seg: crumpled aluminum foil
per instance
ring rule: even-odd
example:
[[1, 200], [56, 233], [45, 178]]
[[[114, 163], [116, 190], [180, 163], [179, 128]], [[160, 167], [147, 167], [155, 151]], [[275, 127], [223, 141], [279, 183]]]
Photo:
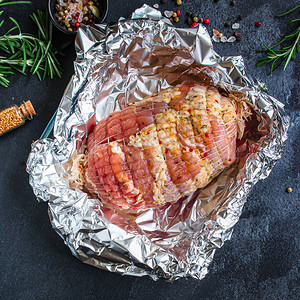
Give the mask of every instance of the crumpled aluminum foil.
[[[53, 227], [69, 247], [74, 255], [84, 262], [106, 270], [127, 275], [142, 276], [147, 275], [156, 280], [161, 277], [172, 281], [182, 277], [192, 277], [201, 279], [205, 276], [216, 249], [221, 247], [226, 240], [230, 239], [233, 226], [238, 220], [247, 197], [251, 189], [256, 182], [267, 177], [276, 161], [281, 157], [290, 119], [284, 113], [282, 103], [262, 91], [247, 73], [241, 56], [221, 57], [214, 52], [209, 34], [203, 26], [191, 29], [174, 28], [169, 20], [161, 16], [160, 12], [146, 5], [134, 12], [130, 20], [120, 19], [118, 23], [107, 27], [100, 25], [96, 28], [88, 27], [80, 29], [76, 39], [77, 58], [75, 62], [75, 74], [68, 86], [59, 106], [54, 129], [54, 139], [47, 138], [34, 142], [27, 163], [27, 168], [34, 193], [40, 201], [48, 201], [50, 219]], [[106, 207], [98, 200], [79, 190], [73, 190], [69, 188], [68, 178], [69, 174], [68, 161], [75, 150], [79, 148], [86, 136], [88, 124], [91, 120], [99, 120], [107, 116], [110, 112], [124, 108], [128, 104], [176, 83], [206, 81], [215, 84], [221, 84], [223, 88], [246, 92], [254, 110], [253, 117], [245, 131], [244, 139], [238, 143], [238, 155], [239, 159], [206, 187], [172, 205], [168, 204], [162, 209], [152, 209], [132, 215], [123, 216]], [[208, 67], [202, 68], [199, 63]]]

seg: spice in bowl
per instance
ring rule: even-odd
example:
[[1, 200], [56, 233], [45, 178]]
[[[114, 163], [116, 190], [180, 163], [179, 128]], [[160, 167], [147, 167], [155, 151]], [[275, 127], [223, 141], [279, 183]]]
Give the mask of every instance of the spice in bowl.
[[62, 26], [65, 30], [72, 32], [76, 32], [81, 25], [88, 25], [100, 21], [100, 19], [103, 14], [97, 0], [57, 0], [55, 6], [54, 17], [61, 27]]

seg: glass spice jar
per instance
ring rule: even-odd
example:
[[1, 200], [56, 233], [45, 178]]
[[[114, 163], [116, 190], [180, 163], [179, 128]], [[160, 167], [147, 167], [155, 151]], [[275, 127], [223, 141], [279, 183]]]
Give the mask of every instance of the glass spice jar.
[[32, 119], [33, 117], [36, 113], [33, 107], [31, 102], [29, 100], [20, 105], [21, 106], [14, 105], [5, 109], [1, 111], [0, 112], [0, 136], [24, 124], [26, 119]]

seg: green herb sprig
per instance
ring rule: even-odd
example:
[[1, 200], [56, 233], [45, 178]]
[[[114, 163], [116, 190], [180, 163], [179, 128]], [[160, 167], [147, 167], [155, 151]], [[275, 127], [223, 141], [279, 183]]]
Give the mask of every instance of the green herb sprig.
[[[5, 35], [0, 36], [0, 85], [8, 88], [10, 81], [9, 83], [8, 75], [17, 71], [25, 75], [27, 70], [31, 73], [37, 75], [40, 80], [44, 80], [46, 76], [52, 78], [56, 75], [61, 78], [62, 71], [56, 55], [64, 55], [61, 51], [55, 48], [52, 43], [52, 24], [49, 20], [47, 12], [38, 11], [30, 16], [38, 28], [38, 36], [21, 32], [21, 29], [17, 21], [13, 17], [8, 18], [15, 24]], [[0, 27], [3, 26], [3, 19], [0, 23]]]
[[10, 1], [0, 0], [0, 7], [3, 6], [8, 5], [23, 4], [29, 4], [32, 2], [30, 1]]
[[[266, 49], [260, 50], [257, 52], [265, 52], [266, 56], [258, 58], [258, 62], [255, 66], [260, 66], [267, 63], [271, 63], [270, 71], [270, 75], [272, 75], [274, 71], [278, 69], [284, 63], [283, 70], [287, 70], [286, 69], [289, 63], [292, 59], [296, 58], [296, 54], [300, 52], [300, 24], [294, 31], [287, 35], [277, 43], [270, 47], [265, 44], [264, 45]], [[290, 10], [279, 15], [276, 17], [281, 17], [286, 15], [300, 8], [300, 4]], [[291, 42], [286, 46], [285, 46], [280, 49], [275, 49], [280, 45], [285, 42]], [[300, 22], [300, 19], [295, 19], [288, 22], [290, 23]]]

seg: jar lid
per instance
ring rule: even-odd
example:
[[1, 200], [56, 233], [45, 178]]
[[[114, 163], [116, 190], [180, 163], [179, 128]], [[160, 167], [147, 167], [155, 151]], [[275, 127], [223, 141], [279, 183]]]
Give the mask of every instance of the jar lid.
[[30, 100], [27, 101], [23, 104], [20, 106], [20, 110], [23, 116], [23, 118], [28, 119], [32, 119], [33, 116], [37, 114], [36, 113]]

